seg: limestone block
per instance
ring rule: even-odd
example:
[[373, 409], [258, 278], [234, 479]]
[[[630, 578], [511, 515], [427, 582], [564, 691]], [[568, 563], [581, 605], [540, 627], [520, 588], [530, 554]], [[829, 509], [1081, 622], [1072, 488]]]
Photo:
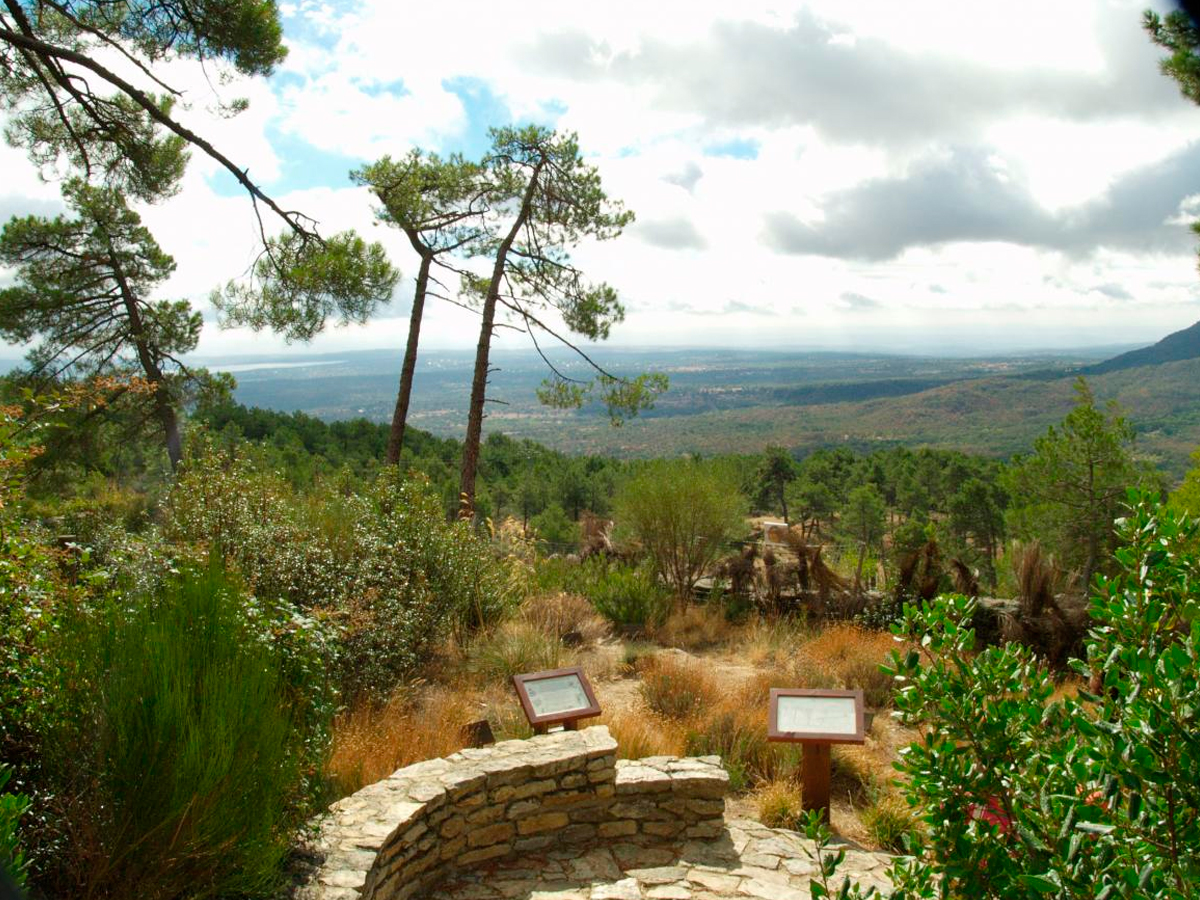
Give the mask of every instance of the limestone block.
[[548, 812], [540, 815], [530, 817], [517, 822], [517, 830], [523, 836], [566, 827], [570, 821], [566, 813], [560, 812]]

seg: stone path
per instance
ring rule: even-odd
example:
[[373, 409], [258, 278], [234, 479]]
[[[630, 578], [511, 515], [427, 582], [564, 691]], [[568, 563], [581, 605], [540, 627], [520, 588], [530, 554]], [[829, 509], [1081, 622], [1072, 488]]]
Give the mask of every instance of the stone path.
[[[465, 872], [428, 895], [435, 900], [747, 900], [810, 900], [809, 886], [818, 864], [804, 852], [813, 845], [793, 832], [769, 829], [750, 820], [728, 820], [725, 836], [715, 841], [691, 841], [650, 849], [620, 842], [585, 850], [552, 850]], [[884, 854], [848, 849], [844, 863], [834, 878], [835, 890], [844, 875], [866, 887], [888, 888], [885, 872], [892, 859]]]

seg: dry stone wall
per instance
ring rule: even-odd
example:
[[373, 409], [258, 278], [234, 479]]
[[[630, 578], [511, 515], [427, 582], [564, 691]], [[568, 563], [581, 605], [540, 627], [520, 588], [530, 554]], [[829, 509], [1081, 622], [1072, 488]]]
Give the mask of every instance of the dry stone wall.
[[318, 865], [298, 895], [303, 900], [401, 900], [417, 896], [456, 872], [551, 847], [585, 846], [612, 839], [649, 845], [669, 840], [717, 838], [722, 832], [728, 777], [717, 757], [653, 757], [634, 761], [616, 760], [616, 744], [605, 727], [599, 726], [498, 744], [412, 765], [335, 803], [322, 823], [314, 846]]

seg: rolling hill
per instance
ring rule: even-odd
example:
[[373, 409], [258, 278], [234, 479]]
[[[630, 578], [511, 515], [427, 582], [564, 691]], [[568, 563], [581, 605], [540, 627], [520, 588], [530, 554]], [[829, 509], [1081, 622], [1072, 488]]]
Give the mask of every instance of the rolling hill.
[[1095, 375], [1128, 369], [1200, 357], [1200, 320], [1191, 326], [1169, 335], [1151, 346], [1127, 352], [1081, 370], [1087, 375]]

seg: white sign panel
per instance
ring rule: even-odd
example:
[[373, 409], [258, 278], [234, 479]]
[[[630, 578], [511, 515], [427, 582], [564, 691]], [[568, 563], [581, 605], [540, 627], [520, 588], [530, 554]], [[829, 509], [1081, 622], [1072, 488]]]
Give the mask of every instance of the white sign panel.
[[792, 696], [778, 696], [777, 731], [800, 734], [845, 735], [854, 736], [858, 731], [857, 706], [854, 697]]
[[591, 705], [578, 676], [573, 674], [528, 681], [524, 685], [531, 705], [535, 714], [540, 717], [578, 710], [588, 709]]

